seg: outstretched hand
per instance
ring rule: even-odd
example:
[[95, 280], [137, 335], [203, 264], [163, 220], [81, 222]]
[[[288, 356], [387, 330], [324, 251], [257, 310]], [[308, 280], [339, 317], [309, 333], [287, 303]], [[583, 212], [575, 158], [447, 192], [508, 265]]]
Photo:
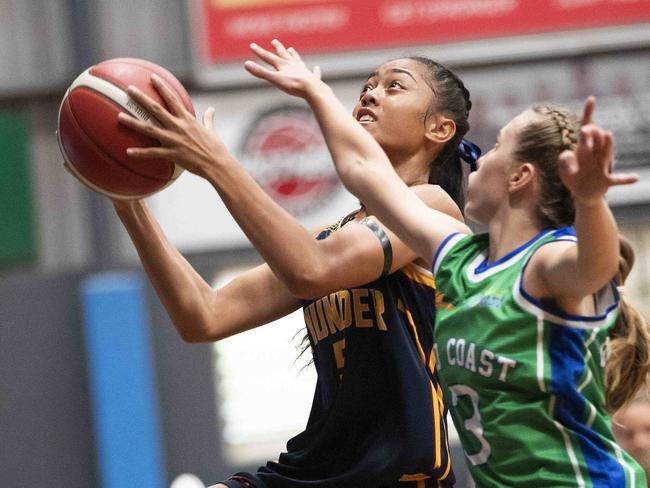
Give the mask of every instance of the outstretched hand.
[[200, 176], [204, 176], [219, 154], [227, 152], [225, 147], [213, 129], [214, 108], [207, 109], [203, 116], [203, 124], [200, 124], [186, 108], [167, 83], [154, 73], [151, 77], [152, 83], [163, 99], [169, 110], [135, 87], [130, 85], [127, 91], [130, 97], [154, 117], [146, 121], [140, 120], [126, 113], [119, 113], [119, 123], [137, 132], [159, 141], [160, 147], [127, 148], [127, 154], [132, 157], [144, 159], [160, 158], [175, 162], [187, 170]]
[[609, 188], [613, 186], [630, 184], [639, 180], [636, 174], [612, 173], [614, 155], [613, 150], [613, 133], [604, 130], [592, 122], [592, 117], [595, 105], [595, 97], [589, 97], [586, 101], [579, 136], [578, 144], [575, 150], [564, 151], [560, 156], [560, 176], [565, 186], [570, 189], [577, 202], [589, 203], [600, 200], [605, 194]]
[[279, 40], [275, 39], [271, 41], [276, 53], [267, 50], [254, 43], [249, 46], [259, 59], [271, 66], [269, 69], [253, 61], [246, 61], [244, 66], [252, 75], [270, 82], [285, 92], [291, 95], [306, 98], [310, 90], [320, 81], [321, 75], [319, 66], [309, 71], [296, 50], [292, 47], [286, 48]]

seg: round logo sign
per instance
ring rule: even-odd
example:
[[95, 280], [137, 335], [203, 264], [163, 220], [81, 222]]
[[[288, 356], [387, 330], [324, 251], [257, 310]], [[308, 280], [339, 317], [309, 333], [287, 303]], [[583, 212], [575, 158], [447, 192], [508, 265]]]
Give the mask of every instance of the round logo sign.
[[323, 137], [317, 122], [308, 108], [297, 106], [280, 106], [266, 111], [257, 116], [244, 133], [244, 139], [240, 147], [241, 160], [253, 177], [268, 194], [280, 205], [294, 215], [303, 215], [323, 206], [341, 187]]

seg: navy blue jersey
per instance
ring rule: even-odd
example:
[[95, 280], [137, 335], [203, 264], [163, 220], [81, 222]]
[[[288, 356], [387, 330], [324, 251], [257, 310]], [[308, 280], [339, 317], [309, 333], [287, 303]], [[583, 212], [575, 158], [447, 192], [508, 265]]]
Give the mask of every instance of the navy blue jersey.
[[[291, 439], [277, 462], [270, 462], [255, 474], [269, 487], [382, 487], [404, 481], [435, 479], [451, 485], [453, 481], [446, 431], [446, 415], [436, 371], [433, 337], [435, 290], [431, 272], [414, 264], [409, 264], [400, 270], [360, 287], [340, 291], [304, 304], [304, 315], [318, 378], [311, 411], [305, 431]], [[330, 227], [317, 238], [327, 238], [335, 229]]]

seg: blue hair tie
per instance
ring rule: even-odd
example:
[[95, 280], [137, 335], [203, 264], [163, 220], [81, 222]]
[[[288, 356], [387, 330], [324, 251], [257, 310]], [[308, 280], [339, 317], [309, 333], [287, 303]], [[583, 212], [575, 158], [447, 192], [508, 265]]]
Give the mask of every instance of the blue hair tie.
[[477, 161], [480, 157], [482, 153], [481, 149], [475, 144], [463, 138], [459, 146], [459, 154], [462, 159], [470, 165], [470, 171], [476, 171], [477, 167]]

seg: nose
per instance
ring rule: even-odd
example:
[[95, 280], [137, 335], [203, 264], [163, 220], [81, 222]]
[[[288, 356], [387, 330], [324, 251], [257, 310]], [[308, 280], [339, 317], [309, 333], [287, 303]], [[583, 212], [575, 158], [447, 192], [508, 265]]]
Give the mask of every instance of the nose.
[[361, 106], [364, 107], [370, 105], [377, 105], [377, 96], [375, 92], [375, 89], [367, 89], [361, 98]]

